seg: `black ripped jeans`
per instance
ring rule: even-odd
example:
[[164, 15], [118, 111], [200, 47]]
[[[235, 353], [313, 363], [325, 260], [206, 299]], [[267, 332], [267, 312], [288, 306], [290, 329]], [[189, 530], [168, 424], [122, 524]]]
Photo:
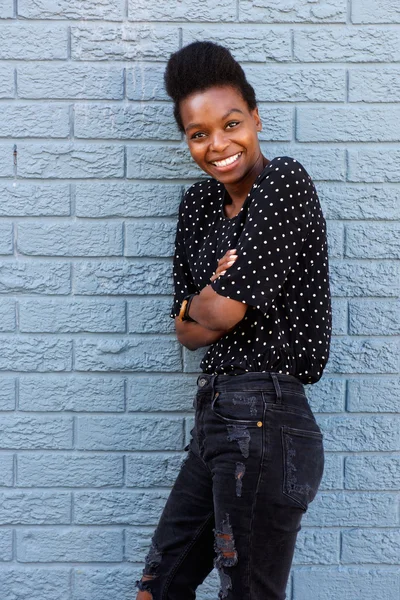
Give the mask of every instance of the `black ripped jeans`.
[[324, 469], [323, 436], [308, 402], [303, 385], [297, 378], [286, 374], [249, 372], [238, 376], [201, 374], [197, 381], [198, 390], [194, 401], [195, 423], [187, 455], [166, 504], [155, 532], [143, 573], [146, 581], [137, 582], [138, 589], [148, 591], [153, 600], [193, 600], [196, 596], [195, 591], [214, 567], [218, 569], [221, 582], [218, 598], [230, 600], [284, 600], [296, 542], [302, 517], [318, 491]]

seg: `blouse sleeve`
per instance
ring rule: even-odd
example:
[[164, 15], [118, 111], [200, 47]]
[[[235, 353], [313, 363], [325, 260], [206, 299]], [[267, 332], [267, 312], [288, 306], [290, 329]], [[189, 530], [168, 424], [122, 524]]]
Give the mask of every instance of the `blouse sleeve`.
[[174, 297], [169, 317], [174, 318], [179, 315], [181, 304], [185, 296], [198, 291], [196, 285], [194, 284], [187, 258], [184, 240], [184, 233], [185, 229], [184, 220], [184, 210], [187, 194], [186, 193], [179, 207], [179, 213], [176, 231], [173, 264]]
[[309, 227], [309, 201], [312, 196], [312, 183], [311, 178], [299, 162], [287, 157], [286, 162], [267, 173], [266, 177], [258, 184], [254, 184], [252, 191], [253, 198], [250, 204], [246, 220], [236, 246], [238, 259], [226, 272], [211, 283], [214, 291], [223, 296], [240, 301], [261, 310], [266, 314], [295, 264], [307, 236]]

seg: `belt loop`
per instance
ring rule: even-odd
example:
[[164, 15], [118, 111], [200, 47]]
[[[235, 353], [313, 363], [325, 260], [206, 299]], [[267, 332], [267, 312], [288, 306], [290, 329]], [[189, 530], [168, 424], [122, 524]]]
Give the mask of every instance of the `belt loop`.
[[210, 378], [211, 388], [211, 401], [214, 397], [215, 393], [215, 381], [218, 375], [219, 374], [212, 374]]
[[277, 373], [271, 373], [272, 380], [274, 385], [277, 396], [277, 404], [282, 404], [282, 396], [281, 389], [278, 378], [276, 374]]

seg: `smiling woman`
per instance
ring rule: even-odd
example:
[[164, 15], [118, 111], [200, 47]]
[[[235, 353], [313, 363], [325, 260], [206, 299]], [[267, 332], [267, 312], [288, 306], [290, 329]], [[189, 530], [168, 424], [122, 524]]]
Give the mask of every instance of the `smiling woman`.
[[183, 132], [192, 158], [210, 178], [191, 185], [180, 202], [174, 253], [174, 298], [170, 315], [175, 321], [178, 340], [189, 349], [209, 346], [203, 358], [194, 401], [195, 421], [185, 459], [153, 536], [136, 600], [194, 600], [197, 588], [215, 565], [221, 577], [220, 600], [283, 600], [302, 517], [317, 494], [324, 470], [323, 436], [306, 397], [304, 383], [312, 384], [320, 380], [329, 356], [332, 325], [326, 226], [313, 180], [298, 160], [285, 155], [267, 159], [261, 152], [258, 135], [262, 128], [254, 91], [228, 49], [210, 42], [194, 42], [171, 56], [165, 74], [165, 86], [174, 103], [174, 114], [179, 129]]

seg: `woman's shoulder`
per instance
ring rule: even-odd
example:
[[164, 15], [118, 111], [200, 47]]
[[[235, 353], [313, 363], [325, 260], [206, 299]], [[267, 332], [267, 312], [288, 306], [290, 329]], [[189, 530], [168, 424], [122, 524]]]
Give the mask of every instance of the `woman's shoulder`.
[[272, 159], [265, 168], [264, 171], [268, 174], [271, 168], [274, 167], [273, 171], [280, 171], [294, 176], [299, 174], [299, 173], [308, 178], [311, 179], [309, 174], [303, 164], [297, 159], [291, 156], [285, 155], [281, 155], [283, 156], [278, 156]]
[[212, 177], [207, 179], [203, 179], [196, 182], [189, 186], [184, 193], [182, 200], [182, 204], [184, 209], [188, 209], [192, 207], [200, 201], [205, 199], [210, 200], [210, 196], [212, 197], [220, 191], [220, 183]]

